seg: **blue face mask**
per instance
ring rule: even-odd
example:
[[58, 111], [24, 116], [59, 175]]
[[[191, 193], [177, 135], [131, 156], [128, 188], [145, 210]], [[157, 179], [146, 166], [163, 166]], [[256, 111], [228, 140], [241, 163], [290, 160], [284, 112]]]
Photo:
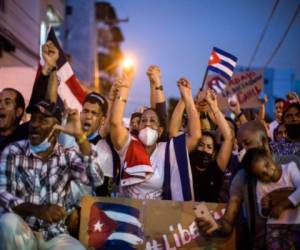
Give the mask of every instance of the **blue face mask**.
[[46, 138], [43, 142], [37, 145], [34, 145], [30, 144], [30, 148], [31, 152], [35, 153], [36, 154], [41, 153], [39, 152], [44, 152], [48, 150], [50, 148], [51, 144], [48, 140], [48, 138]]
[[87, 137], [89, 141], [93, 140], [95, 138], [99, 135], [98, 132], [94, 132], [90, 134], [87, 136]]

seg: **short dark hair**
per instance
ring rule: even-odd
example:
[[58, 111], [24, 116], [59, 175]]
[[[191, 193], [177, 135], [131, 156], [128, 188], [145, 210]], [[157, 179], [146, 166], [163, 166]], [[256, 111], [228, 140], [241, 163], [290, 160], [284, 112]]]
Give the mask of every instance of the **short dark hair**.
[[130, 121], [137, 117], [141, 118], [142, 114], [143, 113], [137, 112], [135, 112], [131, 114]]
[[300, 112], [300, 104], [298, 103], [292, 103], [288, 105], [284, 110], [282, 116], [282, 120], [284, 123], [284, 119], [286, 114], [289, 109], [294, 108], [298, 109]]
[[25, 101], [23, 95], [17, 90], [13, 88], [4, 88], [3, 91], [11, 91], [15, 93], [16, 95], [15, 101], [16, 105], [16, 109], [19, 108], [23, 109], [22, 110], [22, 112], [20, 116], [17, 116], [16, 120], [18, 124], [20, 122], [24, 113], [25, 109]]
[[252, 149], [248, 149], [242, 160], [242, 165], [245, 170], [249, 173], [253, 172], [251, 171], [254, 163], [258, 161], [260, 159], [269, 157], [269, 155], [267, 151], [265, 149], [261, 148], [250, 148]]
[[154, 108], [149, 107], [151, 108], [146, 108], [141, 116], [142, 118], [142, 115], [146, 112], [150, 110], [154, 112], [156, 113], [154, 114], [156, 114], [158, 118], [160, 128], [161, 127], [163, 127], [162, 124], [160, 116], [158, 114], [157, 110]]
[[275, 100], [275, 104], [279, 103], [280, 102], [286, 103], [285, 102], [287, 101], [282, 98], [276, 98]]
[[[207, 131], [202, 131], [202, 137], [205, 136], [210, 137], [212, 139], [214, 148], [214, 152], [218, 152], [219, 150], [219, 143], [218, 145], [217, 140], [215, 134], [213, 132], [209, 131], [205, 130]], [[200, 143], [201, 138], [199, 141]]]
[[107, 111], [108, 107], [108, 105], [107, 100], [103, 96], [98, 93], [94, 92], [90, 92], [92, 93], [87, 94], [84, 99], [83, 104], [85, 104], [87, 102], [94, 104], [97, 103], [99, 105], [104, 116], [106, 116]]

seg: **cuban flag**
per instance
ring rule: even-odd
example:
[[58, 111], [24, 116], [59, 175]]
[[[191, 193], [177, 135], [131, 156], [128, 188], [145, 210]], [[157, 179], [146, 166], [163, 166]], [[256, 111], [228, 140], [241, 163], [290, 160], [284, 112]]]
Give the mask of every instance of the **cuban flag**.
[[223, 92], [224, 89], [225, 91], [226, 85], [222, 79], [218, 76], [213, 77], [210, 81], [209, 80], [207, 84], [209, 88], [214, 90], [215, 92], [219, 94]]
[[233, 56], [233, 55], [218, 48], [214, 47], [211, 54], [208, 64], [208, 68], [207, 69], [214, 72], [219, 74], [228, 80], [230, 80], [233, 74], [234, 68], [236, 67], [237, 61], [237, 57]]
[[88, 225], [88, 234], [89, 238], [88, 242], [88, 246], [96, 249], [107, 250], [105, 249], [123, 250], [127, 250], [136, 249], [139, 245], [143, 244], [143, 236], [142, 225], [139, 220], [140, 215], [140, 211], [136, 208], [121, 204], [117, 204], [100, 202], [95, 202], [91, 207]]
[[[57, 76], [59, 81], [58, 92], [59, 97], [58, 102], [62, 106], [65, 99], [67, 103], [71, 108], [76, 108], [77, 110], [81, 110], [83, 101], [86, 94], [84, 90], [81, 86], [64, 54], [64, 53], [56, 37], [54, 29], [50, 27], [47, 38], [47, 41], [52, 41], [59, 51], [59, 57], [57, 63]], [[39, 64], [34, 84], [30, 101], [29, 106], [33, 105], [45, 98], [48, 82], [48, 77], [43, 76], [41, 72], [42, 66], [44, 63], [42, 56]]]

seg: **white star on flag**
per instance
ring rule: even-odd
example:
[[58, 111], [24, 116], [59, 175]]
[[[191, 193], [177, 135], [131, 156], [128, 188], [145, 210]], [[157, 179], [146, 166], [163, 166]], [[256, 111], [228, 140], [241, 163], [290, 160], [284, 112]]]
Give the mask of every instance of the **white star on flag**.
[[102, 228], [104, 224], [101, 224], [99, 220], [98, 220], [96, 224], [94, 224], [94, 232], [98, 231], [101, 232], [102, 230]]

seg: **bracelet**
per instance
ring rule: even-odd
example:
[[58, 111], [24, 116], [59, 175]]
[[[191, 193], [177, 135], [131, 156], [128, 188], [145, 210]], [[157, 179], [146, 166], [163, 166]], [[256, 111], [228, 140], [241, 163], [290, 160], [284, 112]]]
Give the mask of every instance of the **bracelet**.
[[163, 90], [163, 86], [161, 84], [160, 86], [156, 86], [155, 89], [156, 90], [161, 90], [162, 91]]
[[84, 133], [77, 139], [76, 140], [77, 144], [82, 144], [86, 139], [87, 141], [87, 137], [85, 133]]
[[127, 99], [124, 98], [120, 96], [119, 95], [116, 99], [121, 101], [125, 103], [127, 102]]

